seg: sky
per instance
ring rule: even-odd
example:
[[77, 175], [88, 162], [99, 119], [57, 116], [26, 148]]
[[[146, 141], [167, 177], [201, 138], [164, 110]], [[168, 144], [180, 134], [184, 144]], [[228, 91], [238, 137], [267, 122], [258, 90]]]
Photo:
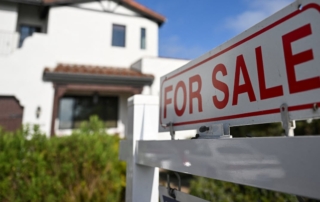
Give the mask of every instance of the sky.
[[169, 57], [187, 59], [194, 59], [200, 56], [239, 34], [294, 1], [295, 0], [136, 0], [136, 1], [157, 12], [165, 16], [167, 20], [160, 28], [159, 33], [159, 56], [164, 57]]

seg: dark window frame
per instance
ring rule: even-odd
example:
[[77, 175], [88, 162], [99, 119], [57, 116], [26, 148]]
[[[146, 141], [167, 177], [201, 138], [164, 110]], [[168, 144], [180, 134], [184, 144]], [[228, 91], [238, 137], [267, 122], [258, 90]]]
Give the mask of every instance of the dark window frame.
[[[126, 26], [124, 25], [116, 24], [112, 24], [112, 34], [111, 45], [114, 47], [126, 47]], [[119, 36], [119, 32], [117, 35], [116, 31], [122, 31], [124, 32], [120, 34], [123, 34], [123, 36]], [[123, 30], [116, 30], [116, 28], [123, 28]], [[118, 41], [119, 40], [121, 41]]]
[[[85, 119], [79, 119], [79, 117], [75, 117], [76, 110], [78, 106], [76, 105], [79, 104], [79, 100], [92, 100], [92, 102], [90, 107], [94, 108], [95, 105], [97, 105], [93, 100], [94, 100], [94, 96], [90, 95], [66, 95], [62, 97], [61, 97], [59, 101], [58, 115], [59, 123], [59, 127], [58, 125], [59, 130], [63, 130], [74, 129], [79, 128], [76, 126], [77, 122], [79, 123], [83, 121], [88, 121], [88, 117]], [[105, 112], [108, 110], [107, 105], [100, 105], [106, 107], [101, 111], [103, 111], [103, 115], [104, 117], [99, 116], [99, 114], [96, 115], [98, 115], [100, 120], [102, 120], [105, 124], [109, 121], [114, 122], [116, 124], [110, 127], [106, 126], [106, 128], [117, 128], [118, 126], [119, 112], [119, 107], [120, 105], [118, 96], [99, 96], [99, 100], [100, 104], [104, 104], [104, 102], [110, 102], [115, 105], [110, 106], [115, 109], [116, 113], [111, 115], [109, 115]], [[62, 107], [61, 103], [63, 99], [73, 99], [71, 117], [71, 127], [62, 127], [61, 122], [62, 124], [61, 117], [61, 107]], [[89, 116], [94, 115], [95, 114], [89, 114], [91, 115]], [[91, 110], [93, 109], [88, 109]], [[102, 99], [102, 103], [101, 102]]]
[[142, 27], [141, 26], [140, 33], [140, 49], [145, 50], [146, 50], [147, 45], [146, 36], [147, 35], [146, 32], [146, 28]]
[[[23, 45], [24, 40], [29, 37], [33, 35], [33, 33], [42, 33], [42, 27], [38, 25], [26, 24], [22, 23], [24, 24], [19, 24], [19, 29], [18, 31], [20, 36], [19, 37], [19, 42], [18, 46], [20, 49]], [[29, 28], [29, 32], [27, 37], [26, 35], [23, 39], [22, 37], [23, 37], [21, 33], [22, 31], [22, 27], [27, 27]], [[33, 29], [35, 30], [30, 30]]]

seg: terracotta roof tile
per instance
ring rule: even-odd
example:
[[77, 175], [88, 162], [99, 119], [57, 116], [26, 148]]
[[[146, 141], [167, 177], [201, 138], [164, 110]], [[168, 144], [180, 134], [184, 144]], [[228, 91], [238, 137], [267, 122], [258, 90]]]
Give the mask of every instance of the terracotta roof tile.
[[161, 24], [165, 22], [166, 18], [160, 14], [155, 12], [141, 4], [133, 0], [122, 0], [121, 2], [125, 5], [126, 5], [143, 13], [155, 19]]
[[71, 73], [80, 74], [95, 74], [113, 76], [126, 76], [135, 77], [150, 78], [154, 78], [154, 76], [150, 74], [144, 74], [136, 70], [128, 68], [124, 68], [106, 67], [99, 66], [81, 65], [60, 64], [58, 64], [54, 69], [46, 68], [45, 68], [44, 72], [46, 73], [50, 72], [61, 73], [68, 73], [73, 74]]

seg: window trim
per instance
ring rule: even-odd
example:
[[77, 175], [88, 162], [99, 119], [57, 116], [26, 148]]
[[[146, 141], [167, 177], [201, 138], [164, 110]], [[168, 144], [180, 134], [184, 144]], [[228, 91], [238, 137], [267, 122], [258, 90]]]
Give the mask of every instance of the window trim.
[[[58, 120], [59, 120], [57, 129], [61, 131], [64, 130], [73, 130], [78, 128], [76, 127], [75, 126], [75, 122], [76, 120], [74, 116], [76, 107], [76, 102], [73, 103], [72, 107], [71, 128], [61, 128], [61, 122], [60, 118], [61, 114], [60, 115], [61, 105], [61, 100], [65, 98], [71, 98], [75, 100], [75, 98], [92, 98], [93, 100], [93, 95], [80, 95], [69, 94], [62, 96], [58, 101], [59, 105], [58, 106], [58, 111], [57, 116]], [[115, 116], [116, 117], [115, 119], [116, 125], [113, 127], [106, 127], [106, 129], [114, 128], [118, 128], [119, 127], [118, 120], [119, 122], [120, 113], [119, 115], [120, 105], [120, 100], [119, 96], [115, 95], [101, 95], [100, 94], [99, 99], [107, 98], [106, 99], [110, 98], [116, 100], [117, 108]], [[108, 120], [104, 120], [100, 119], [104, 122]], [[88, 120], [82, 120], [85, 121], [90, 121]]]
[[[141, 27], [140, 30], [140, 49], [142, 50], [146, 50], [147, 48], [147, 32], [145, 27]], [[144, 30], [144, 46], [143, 48], [142, 37], [143, 37], [142, 32], [143, 34], [142, 30]]]
[[[112, 31], [111, 35], [112, 33], [111, 40], [111, 45], [112, 47], [116, 47], [125, 48], [126, 46], [126, 31], [127, 33], [126, 25], [117, 24], [113, 23], [112, 26]], [[124, 33], [123, 46], [116, 45], [115, 46], [113, 42], [114, 40], [114, 27], [116, 26], [123, 27], [124, 29]]]

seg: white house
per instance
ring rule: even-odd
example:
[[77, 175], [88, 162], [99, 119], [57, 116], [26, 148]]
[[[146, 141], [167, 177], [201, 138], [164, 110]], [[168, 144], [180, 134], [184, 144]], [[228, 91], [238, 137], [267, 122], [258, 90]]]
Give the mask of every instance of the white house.
[[92, 114], [98, 114], [107, 124], [109, 132], [124, 135], [127, 115], [127, 98], [135, 94], [141, 94], [159, 95], [159, 77], [187, 63], [187, 60], [163, 58], [158, 57], [158, 36], [159, 28], [165, 21], [165, 17], [149, 9], [133, 0], [102, 0], [98, 1], [72, 0], [0, 0], [0, 98], [14, 96], [24, 108], [22, 123], [39, 124], [42, 130], [51, 136], [56, 135], [70, 134], [72, 129], [78, 127], [80, 122], [87, 119]]

